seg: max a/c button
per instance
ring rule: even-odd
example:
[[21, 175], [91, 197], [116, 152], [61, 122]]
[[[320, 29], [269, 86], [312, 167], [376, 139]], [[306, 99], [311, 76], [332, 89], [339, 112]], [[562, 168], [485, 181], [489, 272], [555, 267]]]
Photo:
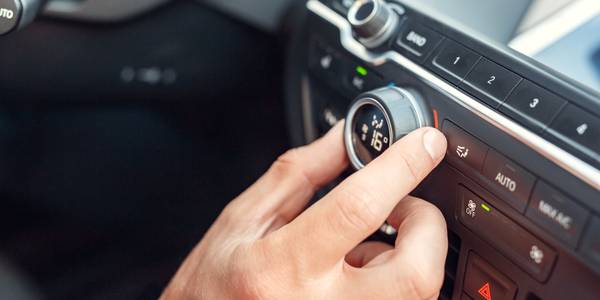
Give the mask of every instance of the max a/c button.
[[485, 177], [491, 181], [494, 187], [506, 196], [501, 198], [513, 207], [522, 213], [525, 211], [536, 177], [515, 163], [501, 155], [495, 151], [490, 149], [484, 164], [483, 173]]
[[561, 193], [544, 182], [539, 181], [534, 190], [531, 201], [526, 213], [527, 217], [559, 239], [574, 247], [576, 246], [589, 216], [589, 212]]
[[510, 300], [514, 299], [517, 289], [516, 285], [509, 279], [494, 268], [477, 255], [471, 252], [468, 259], [464, 287], [465, 292], [474, 299], [479, 300]]

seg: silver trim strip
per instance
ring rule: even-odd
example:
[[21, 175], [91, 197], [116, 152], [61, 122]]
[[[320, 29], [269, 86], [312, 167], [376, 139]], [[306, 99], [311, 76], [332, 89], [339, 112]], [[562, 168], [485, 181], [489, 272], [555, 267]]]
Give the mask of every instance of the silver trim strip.
[[374, 54], [353, 38], [351, 26], [344, 18], [322, 3], [317, 0], [310, 0], [306, 3], [308, 9], [340, 29], [341, 44], [344, 48], [362, 60], [376, 66], [381, 65], [389, 61], [397, 63], [429, 85], [452, 99], [458, 104], [472, 112], [482, 119], [531, 148], [538, 153], [556, 164], [600, 192], [600, 171], [566, 151], [535, 134], [459, 90], [395, 51], [390, 51], [380, 54]]

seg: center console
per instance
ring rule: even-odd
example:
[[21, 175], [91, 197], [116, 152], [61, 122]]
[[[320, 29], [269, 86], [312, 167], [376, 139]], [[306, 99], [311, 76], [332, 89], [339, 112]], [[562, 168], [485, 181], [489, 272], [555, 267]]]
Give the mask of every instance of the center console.
[[[445, 280], [440, 299], [600, 299], [600, 115], [600, 94], [525, 56], [497, 44], [450, 20], [399, 1], [365, 0], [308, 0], [303, 10], [302, 25], [294, 31], [287, 64], [287, 99], [289, 128], [297, 144], [308, 143], [324, 133], [339, 120], [346, 118], [345, 143], [353, 168], [360, 169], [408, 132], [423, 126], [439, 128], [448, 137], [448, 149], [445, 161], [412, 193], [439, 206], [446, 219], [449, 230], [449, 246]], [[384, 226], [377, 239], [393, 239], [394, 231]]]

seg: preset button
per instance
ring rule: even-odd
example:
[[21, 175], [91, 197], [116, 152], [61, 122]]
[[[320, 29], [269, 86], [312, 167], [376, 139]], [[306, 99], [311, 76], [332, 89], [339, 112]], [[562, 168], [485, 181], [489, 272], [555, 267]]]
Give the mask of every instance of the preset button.
[[514, 119], [522, 123], [530, 126], [537, 132], [541, 132], [554, 118], [566, 104], [566, 101], [544, 89], [526, 80], [523, 80], [499, 110], [510, 116]]
[[504, 101], [521, 80], [519, 76], [491, 61], [483, 57], [468, 75], [461, 85], [462, 88], [475, 95], [487, 104], [495, 108], [499, 107], [500, 103]]
[[442, 44], [442, 49], [439, 53], [433, 60], [434, 70], [452, 82], [457, 83], [463, 80], [464, 78], [481, 57], [481, 56], [457, 43], [448, 39]]

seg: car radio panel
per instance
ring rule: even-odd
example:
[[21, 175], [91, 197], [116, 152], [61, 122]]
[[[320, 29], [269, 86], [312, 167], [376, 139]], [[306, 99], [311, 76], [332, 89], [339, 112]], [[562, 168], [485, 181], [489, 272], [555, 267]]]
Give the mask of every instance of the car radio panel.
[[[600, 153], [600, 95], [517, 53], [491, 44], [469, 32], [452, 27], [398, 1], [363, 0], [359, 1], [309, 0], [305, 33], [300, 44], [305, 65], [298, 68], [302, 97], [291, 99], [302, 112], [302, 124], [292, 124], [292, 130], [304, 131], [305, 143], [328, 130], [338, 119], [349, 118], [352, 124], [347, 124], [346, 144], [356, 169], [376, 156], [377, 151], [397, 139], [396, 128], [433, 126], [443, 131], [448, 139], [448, 149], [445, 161], [414, 193], [437, 205], [445, 215], [452, 239], [460, 239], [456, 258], [449, 253], [448, 264], [456, 264], [452, 275], [448, 271], [441, 299], [562, 299], [575, 296], [579, 299], [600, 299]], [[420, 125], [413, 119], [418, 112], [428, 116], [429, 121]], [[412, 94], [422, 102], [408, 106]], [[352, 152], [360, 153], [353, 160]]]

